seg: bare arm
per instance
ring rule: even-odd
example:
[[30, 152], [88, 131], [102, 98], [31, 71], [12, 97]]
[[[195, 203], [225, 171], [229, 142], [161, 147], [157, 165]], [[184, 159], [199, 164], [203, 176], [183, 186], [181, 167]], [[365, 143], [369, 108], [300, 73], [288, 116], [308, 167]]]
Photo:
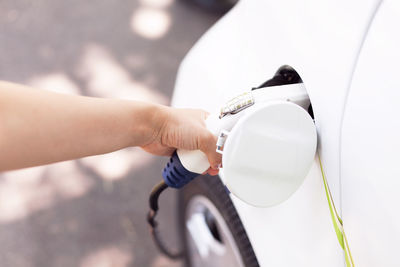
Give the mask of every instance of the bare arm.
[[0, 81], [0, 171], [8, 170], [45, 164], [115, 151], [130, 146], [140, 146], [152, 153], [163, 155], [170, 154], [175, 148], [200, 149], [209, 154], [210, 164], [217, 165], [221, 160], [215, 152], [215, 140], [204, 127], [204, 112], [197, 111], [181, 112], [175, 109], [153, 104], [141, 102], [66, 95], [34, 89], [20, 85]]

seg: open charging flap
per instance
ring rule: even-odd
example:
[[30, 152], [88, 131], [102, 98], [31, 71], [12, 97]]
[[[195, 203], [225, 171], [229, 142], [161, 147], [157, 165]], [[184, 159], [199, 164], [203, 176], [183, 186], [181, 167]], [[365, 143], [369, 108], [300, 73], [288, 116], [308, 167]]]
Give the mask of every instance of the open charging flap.
[[223, 148], [222, 162], [224, 179], [227, 187], [233, 194], [243, 201], [253, 206], [260, 207], [268, 207], [276, 205], [288, 199], [302, 184], [309, 171], [315, 156], [317, 141], [316, 129], [313, 120], [306, 110], [296, 104], [285, 101], [273, 101], [260, 106], [243, 115], [229, 133]]

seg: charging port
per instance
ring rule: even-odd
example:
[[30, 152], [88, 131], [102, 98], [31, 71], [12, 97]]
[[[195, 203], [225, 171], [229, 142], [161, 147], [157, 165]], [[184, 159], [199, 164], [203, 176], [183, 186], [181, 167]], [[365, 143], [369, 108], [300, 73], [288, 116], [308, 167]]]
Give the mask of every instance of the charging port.
[[[273, 77], [265, 82], [259, 86], [251, 89], [255, 90], [267, 87], [292, 84], [301, 83], [303, 82], [300, 76], [294, 68], [288, 65], [282, 65], [276, 72]], [[310, 116], [314, 119], [314, 115], [313, 110], [311, 103], [310, 104], [307, 110]]]

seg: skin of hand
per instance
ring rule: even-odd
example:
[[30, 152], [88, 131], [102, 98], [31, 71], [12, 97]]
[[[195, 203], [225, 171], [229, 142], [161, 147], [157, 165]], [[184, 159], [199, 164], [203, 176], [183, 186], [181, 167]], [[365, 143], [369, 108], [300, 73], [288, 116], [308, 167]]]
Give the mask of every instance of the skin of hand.
[[186, 109], [179, 109], [143, 102], [59, 94], [52, 92], [34, 89], [23, 85], [0, 81], [0, 152], [0, 171], [17, 169], [112, 152], [129, 146], [138, 146], [151, 153], [158, 155], [170, 155], [176, 148], [189, 149], [199, 149], [207, 155], [211, 166], [207, 173], [214, 175], [218, 173], [218, 166], [221, 162], [221, 157], [215, 150], [216, 138], [205, 127], [206, 112], [200, 110]]
[[174, 151], [177, 148], [189, 150], [200, 150], [207, 155], [211, 167], [208, 169], [207, 173], [211, 175], [217, 175], [221, 161], [221, 155], [215, 151], [216, 149], [216, 145], [217, 137], [207, 130], [205, 123], [208, 113], [203, 110], [195, 109], [179, 109], [175, 108], [161, 107], [161, 113], [165, 116], [155, 137], [147, 144], [141, 147], [148, 152], [157, 155], [171, 155]]

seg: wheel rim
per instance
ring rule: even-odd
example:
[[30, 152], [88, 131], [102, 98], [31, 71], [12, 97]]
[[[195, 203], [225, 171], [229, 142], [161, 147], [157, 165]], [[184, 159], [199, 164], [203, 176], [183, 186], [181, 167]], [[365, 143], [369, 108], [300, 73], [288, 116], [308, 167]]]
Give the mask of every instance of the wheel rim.
[[198, 267], [209, 266], [207, 267], [218, 266], [244, 267], [244, 265], [238, 248], [235, 242], [231, 231], [218, 210], [210, 200], [203, 196], [197, 195], [190, 200], [187, 206], [185, 219], [187, 248], [192, 267]]

